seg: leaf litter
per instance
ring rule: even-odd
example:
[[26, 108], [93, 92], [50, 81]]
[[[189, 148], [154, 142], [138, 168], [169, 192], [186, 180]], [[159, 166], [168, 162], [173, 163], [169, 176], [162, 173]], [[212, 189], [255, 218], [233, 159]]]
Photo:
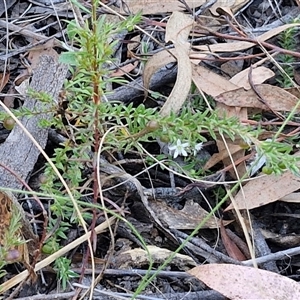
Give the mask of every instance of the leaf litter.
[[[176, 167], [150, 169], [146, 177], [133, 151], [130, 155], [124, 152], [124, 162], [114, 154], [101, 162], [101, 174], [105, 179], [103, 187], [105, 197], [112, 198], [111, 207], [119, 210], [118, 197], [125, 199], [127, 213], [119, 212], [126, 216], [116, 227], [116, 238], [109, 269], [104, 270], [103, 279], [97, 287], [118, 291], [109, 295], [115, 297], [125, 286], [129, 296], [135, 292], [140, 281], [132, 273], [128, 280], [124, 277], [128, 268], [136, 268], [136, 274], [144, 274], [142, 269], [152, 266], [151, 274], [166, 261], [170, 262], [164, 281], [157, 271], [154, 287], [148, 286], [143, 293], [153, 295], [161, 285], [159, 297], [171, 299], [189, 292], [191, 297], [205, 298], [203, 291], [203, 282], [209, 289], [210, 296], [222, 296], [232, 299], [299, 299], [300, 291], [297, 283], [297, 243], [300, 233], [297, 219], [299, 208], [299, 177], [295, 172], [285, 171], [280, 175], [266, 175], [262, 166], [267, 163], [265, 158], [249, 179], [246, 174], [257, 149], [250, 141], [217, 134], [215, 139], [210, 138], [210, 132], [204, 132], [207, 141], [201, 142], [204, 146], [193, 154], [199, 161], [197, 166], [204, 170], [203, 177], [194, 177], [178, 172], [185, 162], [181, 156], [173, 157]], [[133, 93], [130, 97], [151, 107], [155, 106], [163, 117], [178, 113], [187, 107], [194, 110], [186, 100], [192, 99], [191, 90], [202, 96], [207, 107], [217, 112], [220, 118], [234, 117], [243, 125], [263, 129], [253, 144], [275, 137], [279, 141], [287, 141], [291, 146], [295, 157], [299, 156], [297, 134], [299, 93], [296, 66], [294, 72], [294, 88], [281, 87], [278, 83], [280, 65], [273, 62], [285, 55], [293, 56], [299, 62], [298, 41], [294, 50], [285, 49], [279, 39], [280, 35], [291, 29], [299, 30], [299, 22], [276, 23], [293, 14], [299, 7], [299, 1], [293, 1], [293, 7], [280, 3], [275, 7], [267, 0], [257, 4], [247, 0], [237, 1], [143, 1], [125, 0], [122, 5], [110, 3], [110, 8], [120, 13], [135, 13], [142, 11], [144, 29], [154, 37], [164, 41], [159, 47], [141, 31], [137, 31], [134, 37], [124, 33], [120, 43], [124, 50], [114, 53], [119, 65], [110, 72], [111, 76], [122, 76], [141, 86], [144, 94]], [[33, 5], [26, 10], [15, 1], [7, 5], [8, 15], [13, 16], [23, 13], [32, 16], [39, 13], [44, 14], [49, 31], [39, 25], [41, 33], [35, 33], [32, 26], [23, 26], [21, 21], [14, 24], [6, 19], [4, 23], [14, 38], [11, 52], [1, 52], [0, 56], [9, 66], [3, 64], [1, 71], [1, 90], [7, 94], [1, 99], [7, 106], [23, 105], [20, 101], [28, 88], [30, 72], [38, 65], [40, 56], [45, 54], [56, 57], [58, 53], [71, 48], [61, 36], [56, 18], [74, 18], [74, 11], [67, 1], [52, 1], [52, 6], [42, 1], [28, 1]], [[271, 257], [264, 259], [276, 262], [282, 274], [242, 265], [249, 257], [232, 236], [228, 235], [225, 227], [229, 227], [239, 239], [244, 240], [246, 235], [251, 236], [251, 218], [254, 223], [259, 223]], [[157, 75], [163, 68], [177, 68], [176, 77], [156, 90], [149, 90]], [[215, 215], [208, 215], [226, 190], [223, 185], [232, 187], [242, 177], [242, 181], [231, 196], [234, 203], [226, 203], [218, 208]], [[95, 252], [98, 257], [104, 259], [108, 253], [110, 235], [103, 233], [98, 236], [104, 247]], [[180, 245], [180, 234], [190, 234], [202, 222], [202, 227], [179, 253], [174, 252]], [[8, 296], [7, 291], [25, 279], [27, 270], [11, 279], [1, 292]], [[182, 286], [172, 281], [178, 274], [178, 270], [182, 271], [179, 276], [193, 280], [188, 274], [195, 276], [199, 281], [192, 281], [192, 291], [187, 280]], [[282, 251], [294, 247], [289, 263], [275, 257]], [[253, 241], [254, 256], [265, 256], [259, 251], [262, 240], [257, 236]], [[128, 211], [134, 227], [147, 243], [143, 245], [126, 219]], [[66, 126], [80, 126], [80, 119], [73, 124], [72, 116], [64, 113]], [[168, 142], [157, 142], [161, 152], [167, 155]], [[62, 94], [60, 114], [69, 104]], [[81, 6], [81, 12], [75, 15], [89, 17], [85, 6]], [[37, 265], [50, 266], [53, 259], [48, 262], [43, 257]], [[204, 264], [208, 256], [221, 263], [215, 264]], [[149, 52], [139, 51], [147, 38]], [[125, 92], [127, 84], [110, 90], [112, 95], [119, 89]], [[296, 114], [290, 122], [283, 123], [290, 112]], [[1, 143], [9, 135], [1, 128]], [[166, 97], [156, 101], [153, 96], [157, 93]], [[89, 185], [88, 180], [81, 188], [83, 195]], [[33, 183], [35, 175], [28, 175], [32, 186], [38, 189]], [[280, 125], [285, 125], [281, 134], [276, 134]], [[151, 155], [157, 154], [157, 149], [149, 147]], [[88, 278], [79, 262], [79, 272]], [[223, 256], [237, 264], [223, 264], [226, 260]], [[74, 271], [78, 262], [71, 258]], [[273, 246], [272, 242], [281, 245], [279, 249]], [[120, 184], [128, 190], [117, 189]], [[71, 244], [72, 237], [68, 236], [67, 243]], [[131, 200], [127, 191], [135, 195]], [[72, 234], [80, 234], [73, 227]], [[109, 273], [114, 275], [114, 280], [109, 279]], [[244, 220], [248, 225], [242, 230]], [[25, 296], [35, 295], [26, 291]], [[43, 290], [43, 283], [37, 289]], [[16, 32], [25, 40], [20, 40]], [[1, 184], [0, 188], [10, 188]], [[68, 128], [67, 135], [72, 135]], [[82, 245], [80, 251], [85, 252]]]

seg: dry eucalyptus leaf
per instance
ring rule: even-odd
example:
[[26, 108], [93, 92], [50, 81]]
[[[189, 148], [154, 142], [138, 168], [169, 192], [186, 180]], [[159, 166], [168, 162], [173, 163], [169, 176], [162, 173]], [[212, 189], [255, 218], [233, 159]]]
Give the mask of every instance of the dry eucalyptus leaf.
[[164, 50], [157, 53], [152, 56], [147, 62], [144, 69], [143, 76], [143, 81], [146, 92], [144, 93], [146, 93], [145, 97], [147, 97], [147, 89], [148, 91], [150, 85], [150, 81], [153, 75], [160, 69], [168, 64], [172, 62], [176, 62], [176, 58], [175, 54], [176, 50], [175, 49], [171, 49], [168, 51]]
[[[293, 175], [290, 171], [286, 171], [279, 176], [277, 175], [270, 175], [256, 178], [250, 181], [243, 187], [243, 191], [240, 190], [235, 197], [235, 201], [238, 209], [251, 209], [259, 207], [276, 201], [292, 193], [300, 188], [300, 177]], [[226, 210], [234, 209], [232, 203]], [[299, 152], [294, 155], [300, 156]]]
[[133, 63], [129, 63], [122, 67], [123, 68], [118, 69], [112, 73], [111, 72], [110, 77], [119, 77], [127, 74], [134, 70], [137, 66], [138, 65], [138, 61], [137, 61]]
[[197, 65], [193, 65], [192, 68], [192, 77], [193, 81], [199, 90], [201, 90], [207, 94], [213, 97], [215, 97], [225, 92], [237, 89], [237, 86], [228, 80], [221, 76], [201, 66]]
[[[165, 1], [157, 0], [123, 0], [123, 4], [122, 7], [127, 7], [131, 13], [135, 14], [141, 11], [144, 15], [149, 14], [157, 14], [169, 12], [179, 11], [185, 9], [184, 5], [177, 0], [163, 0]], [[217, 7], [222, 6], [226, 6], [231, 8], [235, 12], [248, 2], [250, 0], [217, 0], [215, 6]], [[187, 5], [192, 9], [198, 7], [199, 7], [207, 2], [207, 0], [186, 0]]]
[[287, 202], [296, 203], [300, 203], [300, 194], [299, 192], [295, 192], [290, 194], [289, 194], [279, 199], [280, 201]]
[[[193, 81], [198, 89], [213, 97], [226, 92], [237, 89], [237, 86], [228, 80], [221, 76], [201, 66], [197, 65], [192, 65], [193, 73]], [[217, 103], [217, 109], [219, 114], [221, 118], [225, 115], [229, 117], [233, 116], [238, 117], [243, 120], [247, 119], [247, 109], [241, 109], [238, 107], [232, 107], [225, 105], [222, 103]], [[227, 153], [227, 146], [232, 156], [234, 162], [244, 156], [244, 150], [240, 150], [236, 151], [236, 145], [233, 144], [232, 141], [228, 140], [226, 148], [222, 140], [218, 140], [217, 145], [220, 153]], [[241, 177], [245, 174], [246, 170], [245, 163], [241, 163], [237, 168], [238, 173]], [[223, 160], [225, 166], [231, 165], [231, 159], [224, 157]], [[230, 170], [232, 177], [236, 178], [236, 173]]]
[[[208, 215], [209, 213], [205, 210], [198, 204], [190, 200], [188, 200], [182, 210], [175, 209], [169, 206], [163, 201], [151, 200], [149, 199], [148, 203], [151, 208], [156, 214], [156, 215], [165, 226], [170, 229], [191, 230], [195, 229]], [[202, 228], [218, 228], [220, 225], [220, 220], [212, 215], [205, 223]], [[224, 225], [228, 225], [232, 221], [223, 221]]]
[[[122, 269], [126, 269], [129, 267], [138, 268], [149, 265], [149, 259], [148, 254], [146, 250], [139, 248], [129, 250], [119, 254], [116, 259], [115, 263], [118, 268]], [[147, 247], [153, 261], [155, 263], [160, 265], [163, 264], [168, 257], [174, 253], [167, 249], [149, 245]], [[179, 254], [177, 253], [173, 259], [171, 263], [177, 267], [182, 270], [189, 270], [191, 266], [196, 266], [195, 261], [190, 257], [186, 255]]]
[[[253, 70], [251, 74], [252, 80], [255, 85], [260, 84], [261, 84], [267, 80], [275, 76], [275, 73], [271, 70], [270, 69], [263, 66], [262, 66], [251, 69]], [[240, 72], [230, 79], [230, 81], [239, 87], [242, 87], [246, 90], [252, 89], [251, 88], [249, 81], [249, 68], [246, 69]]]
[[[202, 51], [208, 51], [213, 53], [216, 52], [236, 52], [248, 49], [254, 46], [256, 46], [256, 43], [249, 42], [243, 41], [236, 41], [238, 42], [225, 43], [213, 44], [208, 46], [204, 45], [198, 46], [193, 46], [193, 49], [196, 49]], [[277, 27], [257, 37], [254, 39], [260, 42], [263, 42], [277, 35], [283, 31], [290, 28], [294, 27], [299, 26], [299, 23], [292, 23], [294, 24], [289, 24]], [[198, 55], [196, 51], [193, 55], [194, 56]]]
[[[298, 102], [298, 98], [281, 88], [276, 86], [265, 84], [255, 85], [256, 89], [259, 93], [262, 98], [268, 105], [264, 105], [258, 98], [257, 94], [252, 89], [247, 91], [242, 88], [237, 89], [223, 93], [214, 98], [215, 100], [228, 106], [235, 107], [240, 107], [259, 108], [265, 110], [269, 110], [269, 106], [273, 111], [291, 111], [295, 106]], [[297, 111], [300, 111], [299, 107]]]
[[221, 238], [227, 253], [228, 253], [229, 257], [233, 258], [237, 260], [242, 261], [247, 259], [245, 256], [233, 240], [229, 237], [228, 233], [225, 228], [221, 220], [220, 232]]
[[[228, 157], [228, 153], [227, 149], [223, 149], [223, 150], [213, 154], [210, 159], [206, 162], [203, 168], [204, 170], [208, 170], [214, 166], [221, 161]], [[230, 147], [230, 152], [232, 155], [236, 153], [241, 150], [241, 147], [239, 145], [235, 145], [231, 144]]]
[[218, 0], [210, 9], [211, 13], [214, 15], [219, 15], [220, 11], [227, 11], [229, 8], [232, 12], [236, 12], [241, 8], [247, 4], [251, 0]]
[[[142, 11], [143, 15], [151, 14], [157, 14], [177, 11], [184, 10], [184, 7], [182, 3], [181, 3], [177, 0], [163, 0], [165, 1], [157, 0], [123, 0], [122, 3], [123, 1], [122, 7], [127, 7], [128, 9], [132, 14], [135, 14]], [[206, 0], [186, 0], [187, 5], [191, 8], [195, 7], [200, 6], [206, 2]]]
[[187, 272], [194, 276], [211, 288], [217, 291], [229, 299], [282, 299], [289, 300], [300, 299], [300, 285], [293, 280], [281, 275], [272, 272], [245, 266], [226, 264], [211, 264], [207, 265], [198, 266]]
[[176, 53], [175, 51], [176, 60], [177, 58], [178, 69], [176, 81], [171, 93], [162, 108], [160, 112], [161, 116], [168, 116], [172, 112], [177, 113], [181, 108], [184, 102], [188, 95], [191, 86], [192, 74], [191, 61], [190, 63], [189, 55], [190, 45], [187, 41], [190, 31], [194, 22], [191, 17], [180, 12], [173, 12], [167, 24], [166, 30], [166, 34], [165, 38], [167, 42], [172, 41], [175, 47]]

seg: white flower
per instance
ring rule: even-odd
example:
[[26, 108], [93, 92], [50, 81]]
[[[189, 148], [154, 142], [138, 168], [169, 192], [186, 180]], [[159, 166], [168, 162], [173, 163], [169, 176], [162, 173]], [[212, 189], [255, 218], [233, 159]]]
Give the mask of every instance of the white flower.
[[181, 143], [181, 140], [179, 139], [177, 139], [177, 141], [176, 145], [172, 145], [168, 146], [169, 150], [169, 153], [175, 158], [179, 156], [177, 155], [186, 156], [188, 155], [185, 149], [185, 148], [189, 146], [189, 143]]
[[194, 148], [194, 156], [196, 156], [199, 151], [203, 149], [203, 142], [199, 142], [201, 143], [196, 144]]

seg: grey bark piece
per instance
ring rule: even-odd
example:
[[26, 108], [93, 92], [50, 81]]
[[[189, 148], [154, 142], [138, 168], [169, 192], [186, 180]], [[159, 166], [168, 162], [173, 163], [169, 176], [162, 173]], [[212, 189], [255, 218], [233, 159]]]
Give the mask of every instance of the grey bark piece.
[[[16, 125], [4, 143], [0, 145], [0, 162], [13, 171], [22, 179], [26, 181], [36, 162], [40, 153], [36, 147], [19, 126]], [[68, 70], [67, 66], [56, 62], [53, 57], [47, 56], [41, 56], [40, 61], [34, 72], [30, 86], [34, 91], [47, 93], [55, 101], [57, 98]], [[48, 129], [39, 127], [38, 122], [42, 119], [49, 119], [52, 114], [50, 113], [43, 113], [28, 117], [22, 117], [20, 121], [32, 135], [42, 148], [44, 149], [48, 138]], [[0, 187], [5, 187], [15, 189], [22, 189], [22, 183], [14, 176], [9, 172], [0, 166]], [[42, 111], [46, 109], [45, 104], [40, 102], [39, 100], [26, 97], [23, 107], [29, 110]]]
[[[143, 82], [142, 78], [140, 76], [139, 78], [123, 86], [116, 89], [110, 94], [106, 95], [107, 101], [121, 101], [126, 103], [132, 100], [137, 97], [144, 95]], [[171, 82], [173, 82], [177, 75], [177, 66], [169, 69], [165, 67], [154, 74], [150, 82], [150, 89], [155, 90]]]

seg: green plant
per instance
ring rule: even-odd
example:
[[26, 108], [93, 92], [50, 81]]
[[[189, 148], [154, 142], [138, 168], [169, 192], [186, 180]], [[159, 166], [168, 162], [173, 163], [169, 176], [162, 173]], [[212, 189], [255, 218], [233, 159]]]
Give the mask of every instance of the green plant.
[[[23, 253], [19, 253], [18, 247], [26, 242], [22, 237], [21, 233], [20, 235], [22, 224], [22, 217], [20, 211], [13, 205], [9, 220], [9, 226], [5, 228], [1, 228], [1, 235], [0, 258], [0, 278], [4, 276], [6, 272], [3, 268], [8, 264], [18, 260]], [[2, 216], [3, 219], [6, 216]]]
[[[286, 54], [282, 54], [278, 56], [281, 63], [282, 68], [284, 72], [281, 75], [277, 80], [280, 84], [281, 86], [286, 88], [294, 86], [291, 80], [292, 77], [293, 79], [293, 63], [295, 63], [295, 59], [293, 56]], [[296, 41], [295, 37], [297, 32], [297, 28], [296, 27], [292, 27], [280, 33], [279, 42], [280, 46], [284, 49], [288, 50], [295, 51], [296, 47]], [[294, 19], [291, 23], [295, 23], [299, 22], [299, 19]]]
[[71, 260], [70, 260], [65, 257], [61, 257], [57, 259], [54, 264], [54, 270], [56, 270], [59, 275], [58, 277], [61, 283], [61, 286], [63, 290], [65, 290], [67, 286], [68, 281], [73, 278], [79, 277], [79, 275], [70, 269]]
[[[107, 127], [101, 114], [101, 107], [105, 106], [102, 100], [107, 85], [111, 83], [120, 83], [124, 80], [117, 78], [110, 78], [107, 65], [111, 60], [114, 47], [118, 41], [109, 42], [113, 35], [124, 30], [132, 30], [139, 19], [138, 15], [119, 23], [109, 23], [104, 16], [97, 18], [96, 13], [98, 0], [92, 1], [91, 18], [81, 26], [74, 21], [68, 22], [67, 31], [75, 51], [64, 53], [60, 56], [60, 61], [69, 64], [72, 75], [71, 80], [66, 81], [65, 87], [68, 104], [68, 109], [63, 116], [58, 114], [50, 121], [43, 120], [42, 126], [53, 126], [59, 129], [65, 128], [70, 129], [76, 129], [71, 133], [73, 139], [54, 151], [53, 162], [66, 179], [75, 199], [79, 200], [82, 196], [79, 190], [83, 182], [82, 173], [85, 162], [93, 161], [93, 153], [97, 153], [102, 135], [106, 132]], [[78, 223], [77, 217], [71, 203], [65, 198], [60, 196], [66, 194], [52, 167], [47, 166], [45, 172], [46, 181], [42, 185], [42, 190], [52, 195], [54, 201], [50, 208], [51, 214], [48, 231], [53, 231], [53, 235], [42, 248], [47, 252], [57, 250], [61, 239], [66, 238], [65, 233], [70, 226]], [[68, 260], [61, 258], [56, 261], [56, 268], [58, 272], [58, 277], [62, 282], [62, 287], [65, 288], [68, 279], [75, 276], [70, 269]], [[94, 201], [97, 202], [98, 192], [98, 184], [96, 170], [94, 170], [95, 177], [91, 181], [94, 194]], [[95, 209], [85, 214], [86, 219], [92, 219], [92, 229], [95, 225], [96, 219]], [[52, 100], [40, 94], [34, 95], [49, 105]], [[67, 127], [63, 122], [63, 118], [69, 122]], [[58, 111], [57, 107], [53, 106], [52, 111]], [[59, 226], [55, 223], [60, 220]]]

